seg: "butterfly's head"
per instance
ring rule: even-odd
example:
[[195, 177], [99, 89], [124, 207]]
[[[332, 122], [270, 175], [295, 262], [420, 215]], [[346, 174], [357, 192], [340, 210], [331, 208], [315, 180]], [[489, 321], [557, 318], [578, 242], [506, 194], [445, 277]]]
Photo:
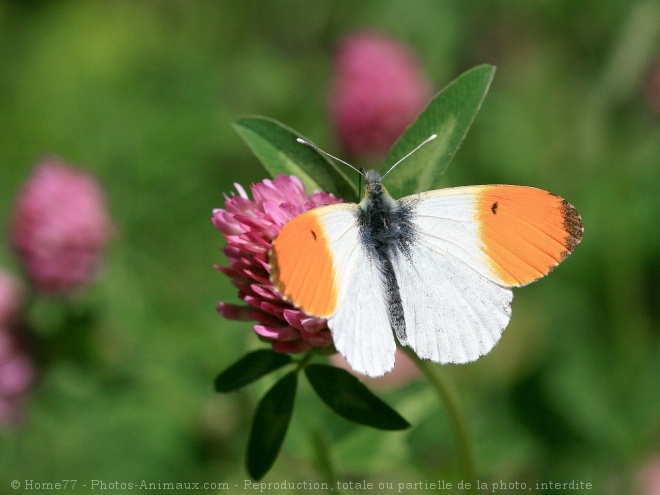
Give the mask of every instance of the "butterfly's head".
[[360, 204], [361, 207], [364, 211], [374, 207], [380, 211], [383, 207], [388, 211], [390, 211], [397, 208], [396, 202], [390, 195], [386, 189], [382, 184], [382, 178], [379, 172], [372, 170], [367, 171], [363, 171], [363, 175], [365, 182], [364, 197]]
[[375, 193], [377, 194], [383, 191], [381, 175], [377, 171], [373, 170], [363, 171], [363, 175], [365, 182], [365, 197]]

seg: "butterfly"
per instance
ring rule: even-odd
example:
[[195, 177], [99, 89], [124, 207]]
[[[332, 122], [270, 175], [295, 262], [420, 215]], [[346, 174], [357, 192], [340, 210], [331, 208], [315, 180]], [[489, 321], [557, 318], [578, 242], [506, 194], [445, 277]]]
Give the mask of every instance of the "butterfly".
[[511, 185], [485, 185], [448, 188], [419, 193], [395, 200], [388, 194], [377, 171], [362, 172], [365, 182], [365, 195], [361, 202], [328, 205], [307, 211], [285, 224], [272, 242], [269, 258], [272, 285], [287, 300], [307, 314], [326, 319], [336, 347], [356, 372], [372, 377], [381, 376], [394, 368], [397, 343], [412, 348], [419, 357], [439, 363], [467, 363], [487, 354], [499, 340], [511, 317], [512, 288], [528, 284], [546, 275], [570, 254], [583, 237], [583, 223], [576, 209], [561, 197], [537, 188]]

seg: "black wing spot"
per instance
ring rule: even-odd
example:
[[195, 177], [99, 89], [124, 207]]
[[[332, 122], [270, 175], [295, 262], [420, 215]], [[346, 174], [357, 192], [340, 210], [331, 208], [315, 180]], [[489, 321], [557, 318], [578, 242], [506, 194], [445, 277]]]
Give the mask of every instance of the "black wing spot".
[[494, 202], [491, 207], [491, 210], [493, 214], [496, 214], [497, 212], [498, 206], [498, 202]]
[[317, 238], [317, 236], [314, 230], [311, 230], [311, 233], [315, 241]]

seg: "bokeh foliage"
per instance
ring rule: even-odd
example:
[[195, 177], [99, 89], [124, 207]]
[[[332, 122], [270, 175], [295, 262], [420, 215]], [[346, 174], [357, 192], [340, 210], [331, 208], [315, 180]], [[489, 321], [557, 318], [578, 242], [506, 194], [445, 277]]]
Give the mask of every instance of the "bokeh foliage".
[[[71, 354], [46, 368], [18, 429], [0, 434], [0, 493], [10, 493], [9, 480], [226, 481], [243, 487], [245, 439], [255, 402], [275, 382], [266, 380], [232, 395], [214, 395], [211, 384], [218, 371], [258, 344], [249, 325], [221, 320], [213, 311], [216, 300], [235, 301], [235, 290], [211, 265], [223, 261], [221, 236], [210, 224], [210, 213], [236, 181], [246, 185], [266, 175], [230, 124], [243, 115], [268, 115], [303, 133], [331, 152], [336, 150], [326, 108], [333, 46], [340, 36], [362, 29], [377, 29], [411, 44], [438, 89], [467, 69], [484, 62], [498, 66], [494, 82], [473, 127], [438, 186], [509, 182], [545, 188], [567, 198], [582, 213], [586, 236], [573, 255], [547, 279], [516, 292], [512, 322], [494, 352], [472, 365], [446, 368], [468, 411], [482, 481], [592, 481], [595, 493], [626, 493], [633, 489], [637, 470], [660, 448], [660, 324], [660, 186], [660, 116], [645, 99], [646, 77], [660, 57], [660, 8], [656, 2], [544, 1], [323, 1], [310, 6], [301, 0], [96, 2], [0, 1], [0, 220], [5, 228], [16, 191], [38, 159], [53, 153], [96, 174], [107, 191], [117, 230], [99, 281], [90, 296], [99, 320], [92, 337], [94, 360], [82, 363]], [[299, 401], [281, 456], [266, 480], [347, 479], [400, 482], [457, 478], [455, 449], [445, 414], [422, 382], [387, 395], [387, 400], [415, 426], [408, 432], [386, 434], [350, 425], [314, 401]], [[16, 266], [6, 242], [0, 248], [2, 267]], [[41, 318], [58, 318], [57, 310], [44, 306]], [[84, 344], [72, 337], [71, 349]]]

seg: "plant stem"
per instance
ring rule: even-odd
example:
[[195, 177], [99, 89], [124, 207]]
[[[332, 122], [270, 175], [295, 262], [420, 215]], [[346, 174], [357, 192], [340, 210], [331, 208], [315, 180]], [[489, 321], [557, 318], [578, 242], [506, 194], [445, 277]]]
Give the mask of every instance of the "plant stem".
[[302, 359], [295, 361], [297, 362], [297, 366], [296, 371], [298, 372], [302, 371], [306, 367], [309, 362], [316, 354], [314, 349], [313, 349], [309, 351], [301, 358]]
[[434, 363], [420, 359], [411, 349], [403, 346], [402, 350], [412, 359], [434, 388], [445, 406], [454, 430], [458, 450], [459, 466], [464, 481], [470, 483], [469, 493], [479, 494], [476, 484], [476, 473], [473, 449], [467, 422], [458, 397], [456, 393], [441, 370], [440, 366]]

